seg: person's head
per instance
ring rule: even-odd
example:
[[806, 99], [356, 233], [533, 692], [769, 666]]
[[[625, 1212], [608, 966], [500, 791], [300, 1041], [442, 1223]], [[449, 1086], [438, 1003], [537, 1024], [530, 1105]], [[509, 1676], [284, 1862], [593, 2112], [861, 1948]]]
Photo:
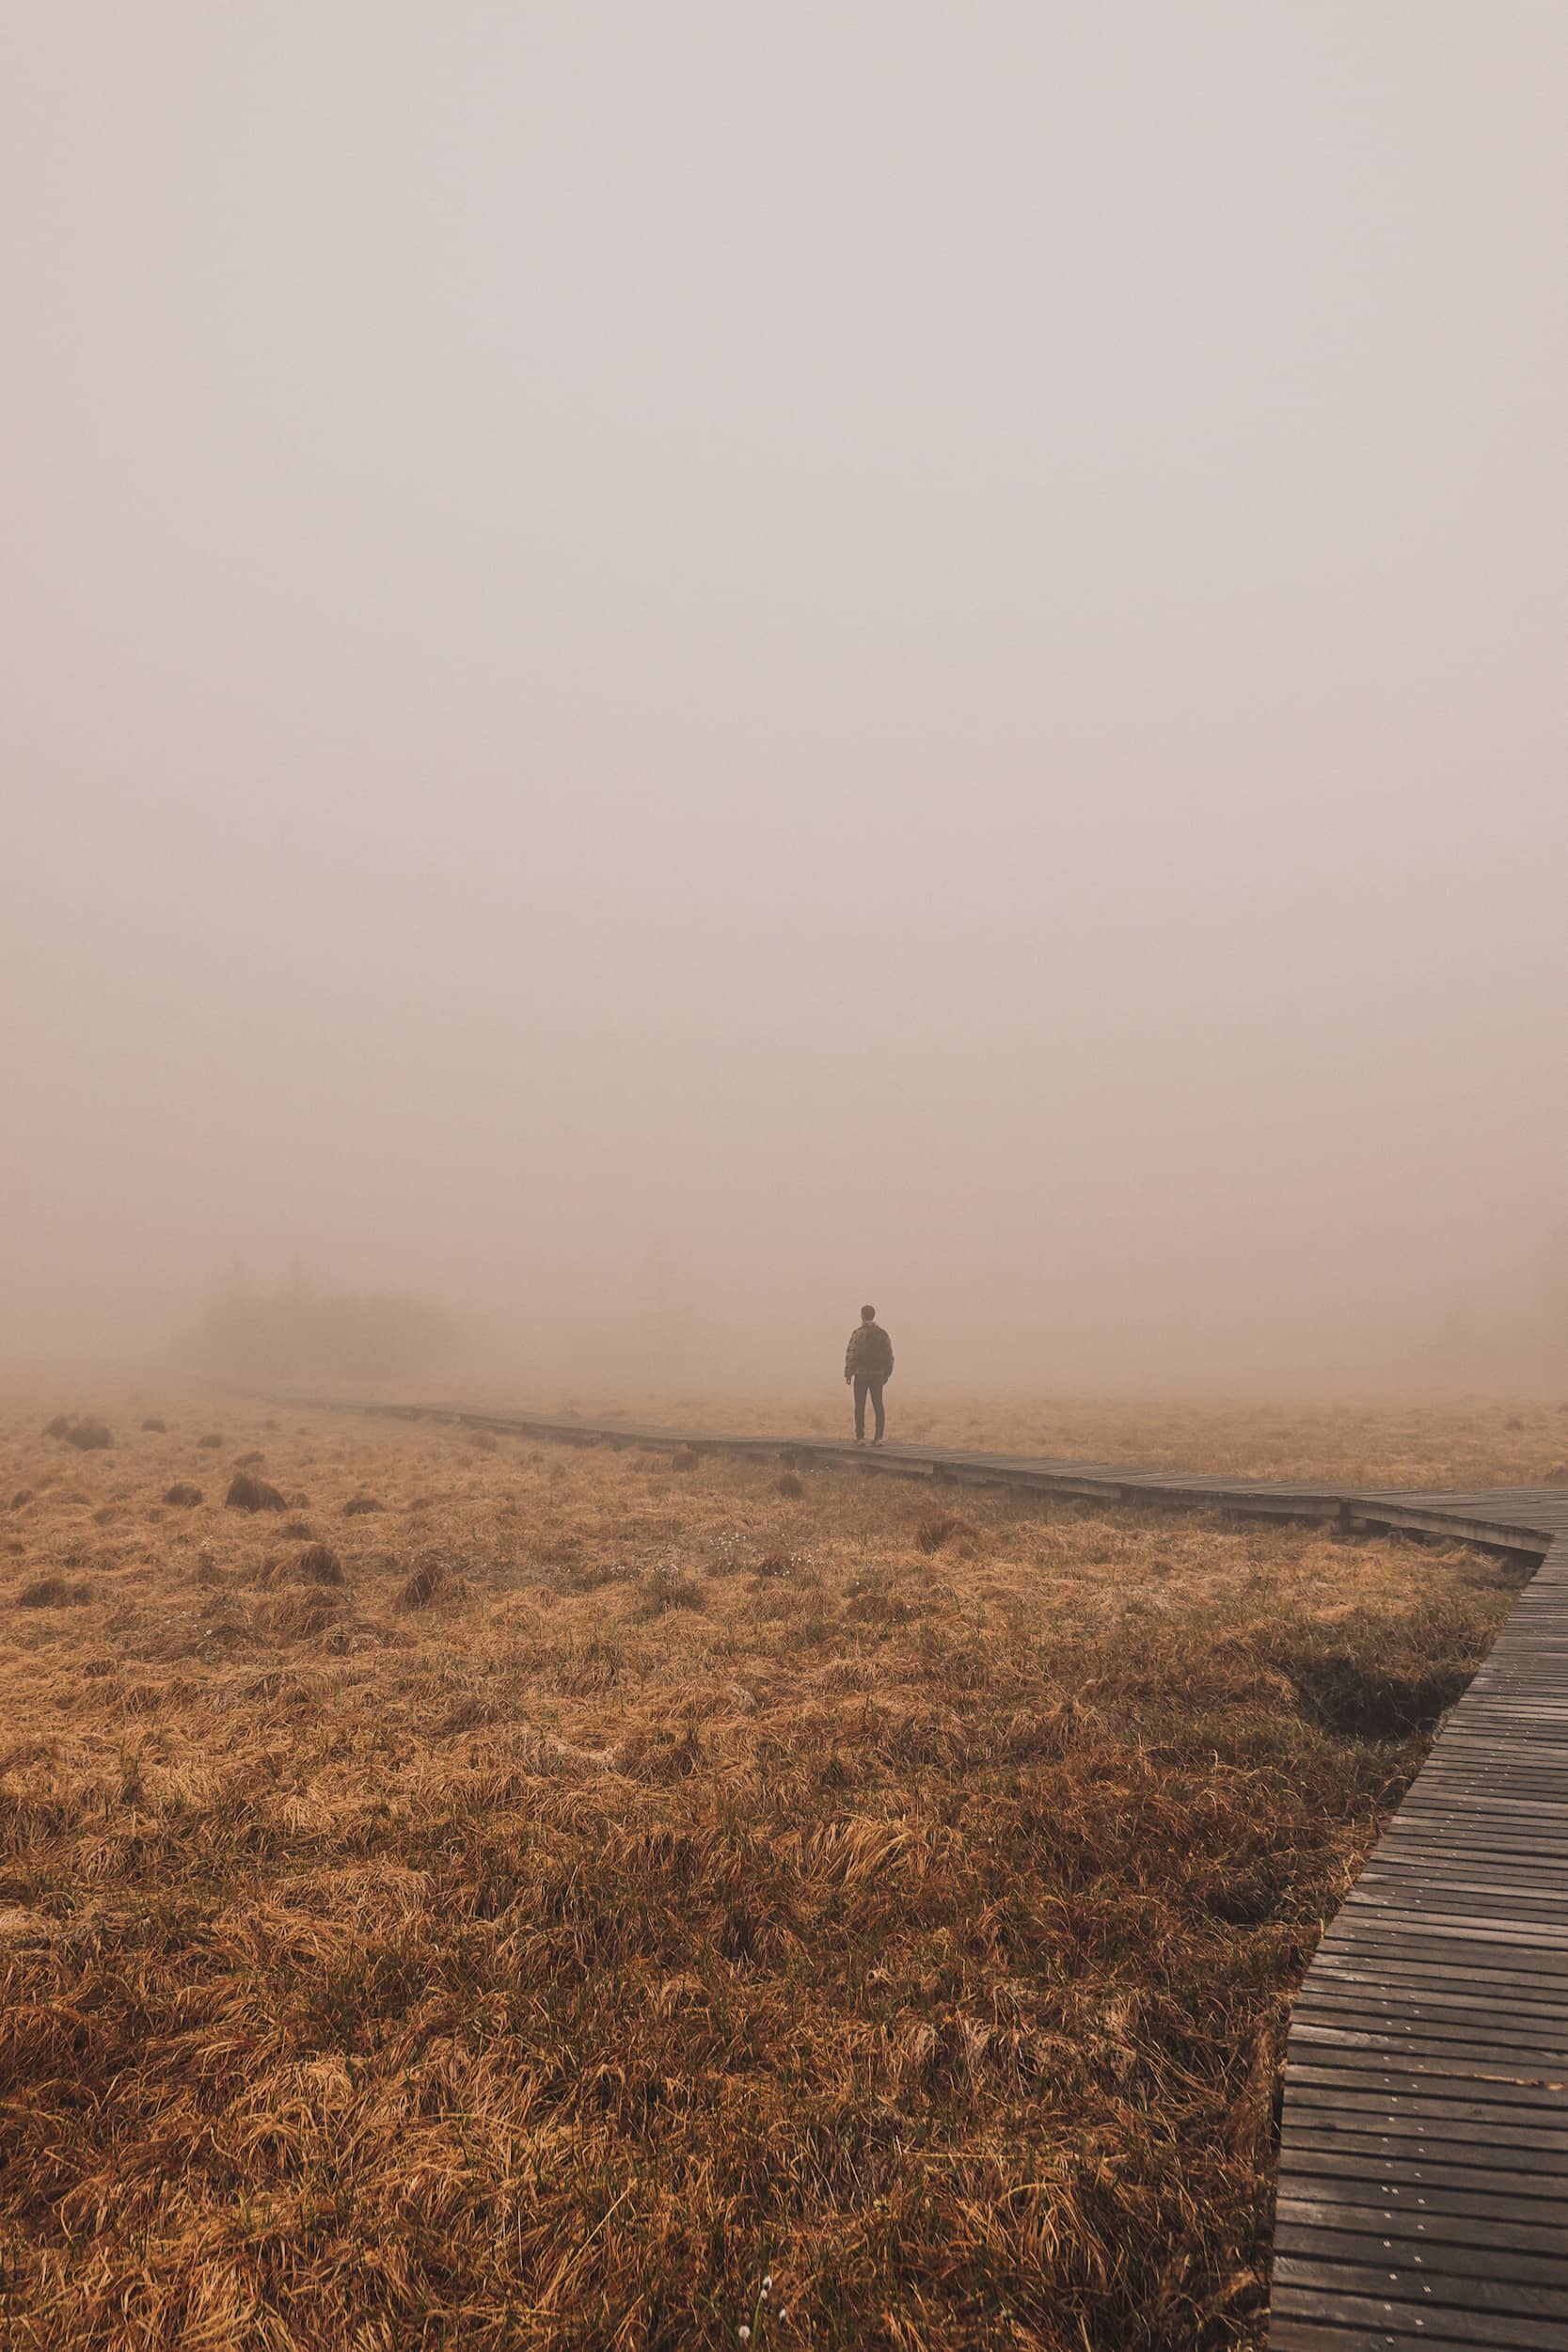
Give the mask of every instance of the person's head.
[[874, 1306], [864, 1304], [860, 1311], [863, 1323], [869, 1324], [874, 1323], [876, 1311]]

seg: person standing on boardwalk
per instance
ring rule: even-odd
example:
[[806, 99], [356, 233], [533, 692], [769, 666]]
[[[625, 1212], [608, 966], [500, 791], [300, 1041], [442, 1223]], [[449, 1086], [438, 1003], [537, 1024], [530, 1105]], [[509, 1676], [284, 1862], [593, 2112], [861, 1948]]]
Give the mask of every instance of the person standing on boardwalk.
[[845, 1354], [845, 1382], [853, 1388], [856, 1442], [864, 1442], [865, 1406], [868, 1393], [876, 1415], [874, 1443], [880, 1444], [884, 1437], [883, 1386], [894, 1371], [894, 1359], [890, 1337], [876, 1322], [874, 1306], [866, 1305], [861, 1309], [861, 1322], [851, 1333]]

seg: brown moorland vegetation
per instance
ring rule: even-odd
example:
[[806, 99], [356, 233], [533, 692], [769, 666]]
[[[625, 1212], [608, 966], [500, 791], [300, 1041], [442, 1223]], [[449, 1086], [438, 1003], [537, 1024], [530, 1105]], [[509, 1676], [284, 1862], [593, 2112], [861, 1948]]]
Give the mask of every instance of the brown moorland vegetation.
[[[900, 1377], [889, 1392], [889, 1439], [1212, 1474], [1422, 1487], [1568, 1482], [1568, 1401], [1473, 1399], [1446, 1402], [1335, 1404], [1113, 1397], [1101, 1399], [951, 1396]], [[842, 1438], [852, 1433], [846, 1393], [830, 1381], [828, 1392], [737, 1402], [700, 1391], [646, 1397], [581, 1389], [553, 1409], [589, 1421], [613, 1417], [741, 1435], [787, 1431], [802, 1437]], [[482, 1406], [499, 1393], [494, 1385], [471, 1398]]]
[[[840, 2346], [1219, 2347], [1260, 2343], [1276, 2058], [1288, 2003], [1320, 1931], [1509, 1605], [1510, 1575], [1465, 1551], [945, 1490], [831, 1469], [499, 1439], [481, 1448], [459, 1427], [160, 1401], [166, 1431], [120, 1415], [115, 1450], [65, 1455], [33, 1411], [8, 1420], [0, 1548], [0, 2312], [17, 2346], [531, 2347]], [[198, 1448], [218, 1423], [229, 1458], [255, 1450], [296, 1517], [226, 1510]], [[1246, 1468], [1291, 1441], [1264, 1431]]]

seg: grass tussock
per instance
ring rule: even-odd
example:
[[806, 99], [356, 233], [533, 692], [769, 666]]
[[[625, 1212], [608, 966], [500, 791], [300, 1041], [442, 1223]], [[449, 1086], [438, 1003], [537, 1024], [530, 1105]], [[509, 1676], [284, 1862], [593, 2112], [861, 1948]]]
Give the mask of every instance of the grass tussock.
[[16, 1605], [21, 1608], [42, 1609], [87, 1606], [93, 1598], [92, 1586], [85, 1581], [71, 1581], [58, 1574], [33, 1579], [15, 1595]]
[[94, 1415], [57, 1414], [45, 1426], [44, 1435], [85, 1452], [113, 1449], [114, 1441], [112, 1432], [103, 1420]]
[[288, 1507], [285, 1496], [271, 1483], [242, 1470], [233, 1478], [225, 1498], [225, 1506], [248, 1512], [270, 1511], [282, 1511]]
[[978, 1493], [938, 1514], [927, 1487], [824, 1468], [782, 1493], [776, 1465], [526, 1444], [476, 1450], [463, 1430], [302, 1415], [268, 1437], [268, 1464], [333, 1518], [334, 1544], [296, 1549], [245, 1512], [162, 1512], [197, 1440], [148, 1429], [58, 1482], [34, 1419], [3, 1431], [11, 1476], [36, 1494], [0, 1566], [0, 2316], [18, 2347], [499, 2352], [752, 2346], [1199, 2352], [1261, 2345], [1273, 2095], [1286, 2009], [1320, 1931], [1508, 1606], [1507, 1580], [1470, 1554]]
[[399, 1611], [405, 1613], [424, 1610], [441, 1602], [460, 1602], [468, 1598], [468, 1588], [464, 1581], [437, 1560], [427, 1560], [420, 1565], [406, 1579], [398, 1590], [396, 1604]]

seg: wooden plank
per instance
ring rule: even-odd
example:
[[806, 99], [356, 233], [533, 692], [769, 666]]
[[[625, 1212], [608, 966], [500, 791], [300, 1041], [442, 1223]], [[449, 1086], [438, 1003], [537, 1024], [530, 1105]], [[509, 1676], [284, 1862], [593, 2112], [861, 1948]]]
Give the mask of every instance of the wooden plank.
[[1568, 2254], [1560, 2241], [1555, 2252], [1538, 2248], [1528, 2252], [1515, 2246], [1482, 2246], [1433, 2233], [1423, 2239], [1408, 2234], [1401, 2236], [1373, 2228], [1348, 2229], [1342, 2215], [1334, 2222], [1304, 2221], [1281, 2214], [1276, 2219], [1275, 2250], [1308, 2262], [1332, 2261], [1354, 2265], [1370, 2271], [1411, 2265], [1433, 2283], [1442, 2301], [1444, 2280], [1474, 2280], [1553, 2289], [1568, 2298]]
[[1339, 2047], [1382, 2053], [1387, 2064], [1400, 2064], [1418, 2058], [1426, 2071], [1527, 2071], [1532, 2078], [1568, 2081], [1568, 2036], [1560, 2031], [1550, 2041], [1505, 2032], [1486, 2019], [1466, 2019], [1456, 2026], [1437, 2029], [1370, 2011], [1324, 2011], [1314, 2010], [1297, 2012], [1287, 2045], [1292, 2064], [1299, 2057], [1308, 2061], [1325, 2050]]
[[1423, 2084], [1446, 2084], [1467, 2095], [1485, 2096], [1494, 2085], [1536, 2092], [1538, 2105], [1562, 2097], [1568, 2089], [1568, 2058], [1560, 2052], [1394, 2035], [1371, 2029], [1307, 2026], [1291, 2033], [1286, 2081], [1299, 2078], [1311, 2068], [1403, 2074]]
[[1384, 2247], [1407, 2242], [1451, 2256], [1471, 2246], [1502, 2258], [1512, 2250], [1553, 2259], [1568, 2271], [1568, 2234], [1561, 2220], [1535, 2223], [1455, 2213], [1439, 2216], [1417, 2215], [1374, 2204], [1356, 2204], [1340, 2198], [1282, 2194], [1276, 2204], [1276, 2226], [1350, 2232], [1373, 2237]]
[[1425, 2134], [1445, 2120], [1497, 2125], [1504, 2134], [1522, 2133], [1551, 2137], [1557, 2120], [1568, 2124], [1560, 2087], [1542, 2078], [1425, 2073], [1416, 2069], [1388, 2071], [1375, 2058], [1362, 2072], [1354, 2062], [1356, 2053], [1345, 2052], [1333, 2063], [1292, 2064], [1288, 2076], [1289, 2095], [1295, 2100], [1298, 2116], [1309, 2106], [1319, 2106], [1338, 2116], [1379, 2112], [1408, 2122]]
[[[1426, 2314], [1409, 2304], [1354, 2293], [1342, 2287], [1323, 2288], [1291, 2281], [1275, 2291], [1275, 2307], [1284, 2317], [1325, 2322], [1336, 2331], [1318, 2335], [1317, 2345], [1333, 2345], [1333, 2352], [1357, 2352], [1363, 2344], [1385, 2352], [1390, 2341], [1403, 2347], [1413, 2340], [1465, 2352], [1564, 2352], [1560, 2323], [1514, 2313], [1444, 2310]], [[1277, 2352], [1286, 2341], [1276, 2332], [1271, 2340]]]
[[1530, 2222], [1568, 2231], [1568, 2183], [1496, 2172], [1460, 2160], [1437, 2166], [1402, 2149], [1370, 2163], [1363, 2153], [1330, 2143], [1316, 2151], [1278, 2193], [1374, 2200], [1389, 2213], [1404, 2212], [1414, 2219], [1465, 2215], [1478, 2221]]
[[[1378, 2262], [1347, 2260], [1282, 2250], [1274, 2267], [1276, 2286], [1374, 2296], [1387, 2306], [1442, 2309], [1451, 2328], [1457, 2311], [1498, 2320], [1524, 2317], [1542, 2322], [1568, 2322], [1568, 2288], [1460, 2270], [1425, 2276], [1425, 2265], [1402, 2254]], [[1492, 2342], [1511, 2343], [1517, 2340], [1506, 2334], [1490, 2336]], [[1561, 2352], [1563, 2336], [1556, 2337], [1558, 2352]]]

